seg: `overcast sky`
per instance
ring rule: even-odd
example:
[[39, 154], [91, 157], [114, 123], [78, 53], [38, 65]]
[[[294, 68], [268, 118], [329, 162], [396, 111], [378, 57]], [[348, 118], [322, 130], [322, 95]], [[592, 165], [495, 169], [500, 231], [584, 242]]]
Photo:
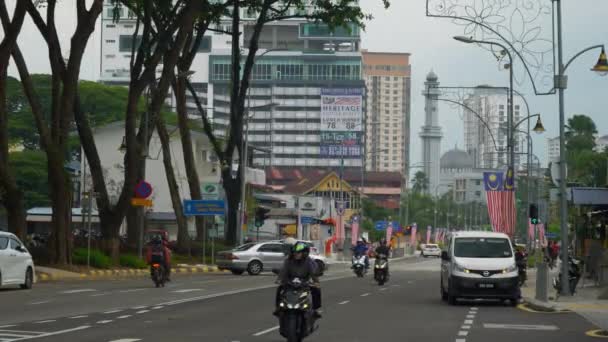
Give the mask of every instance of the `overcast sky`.
[[[451, 36], [464, 34], [463, 28], [446, 19], [425, 17], [426, 0], [391, 0], [392, 4], [388, 10], [384, 10], [380, 0], [360, 0], [366, 11], [372, 13], [375, 19], [368, 23], [362, 39], [362, 47], [372, 51], [401, 52], [411, 52], [412, 74], [412, 115], [411, 164], [420, 162], [421, 146], [418, 135], [424, 119], [424, 99], [421, 94], [426, 74], [431, 70], [436, 71], [443, 86], [475, 86], [481, 84], [508, 86], [508, 72], [498, 70], [495, 57], [479, 47], [454, 41]], [[596, 123], [600, 134], [608, 134], [608, 77], [599, 77], [588, 70], [596, 63], [598, 52], [592, 52], [578, 59], [569, 69], [569, 85], [565, 100], [567, 117], [576, 114], [588, 114]], [[608, 1], [602, 0], [563, 0], [565, 51], [566, 60], [582, 49], [595, 44], [608, 44], [608, 27], [606, 19], [608, 15]], [[534, 96], [528, 81], [518, 88], [528, 98], [533, 113], [541, 113], [547, 133], [534, 137], [534, 152], [544, 161], [546, 138], [558, 136], [557, 96]], [[29, 18], [18, 41], [32, 73], [49, 73], [46, 47]], [[458, 110], [446, 105], [440, 105], [440, 123], [443, 127], [442, 153], [456, 145], [463, 147], [463, 127]], [[68, 53], [70, 36], [74, 26], [74, 6], [72, 0], [59, 2], [58, 13], [59, 33], [63, 42], [64, 56]], [[99, 75], [99, 28], [90, 41], [81, 74], [82, 79], [97, 80]], [[15, 70], [11, 67], [9, 74], [16, 76]], [[10, 9], [16, 0], [8, 0]]]

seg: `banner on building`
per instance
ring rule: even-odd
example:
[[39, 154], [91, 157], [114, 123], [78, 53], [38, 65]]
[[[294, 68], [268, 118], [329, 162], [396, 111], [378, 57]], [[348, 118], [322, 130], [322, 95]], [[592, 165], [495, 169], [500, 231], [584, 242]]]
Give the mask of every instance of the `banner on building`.
[[359, 88], [323, 88], [321, 91], [321, 131], [352, 131], [359, 132], [363, 130], [362, 124], [363, 114], [363, 89]]

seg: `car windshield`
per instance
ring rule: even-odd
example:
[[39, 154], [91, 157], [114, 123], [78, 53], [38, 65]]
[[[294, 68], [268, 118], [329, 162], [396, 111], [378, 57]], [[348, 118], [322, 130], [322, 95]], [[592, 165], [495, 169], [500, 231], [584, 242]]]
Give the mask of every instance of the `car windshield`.
[[239, 246], [234, 249], [236, 251], [244, 251], [248, 250], [256, 244], [252, 243], [249, 243], [247, 244], [246, 244]]
[[466, 238], [456, 238], [454, 248], [454, 254], [456, 257], [471, 258], [507, 258], [512, 256], [512, 252], [510, 242], [507, 238]]

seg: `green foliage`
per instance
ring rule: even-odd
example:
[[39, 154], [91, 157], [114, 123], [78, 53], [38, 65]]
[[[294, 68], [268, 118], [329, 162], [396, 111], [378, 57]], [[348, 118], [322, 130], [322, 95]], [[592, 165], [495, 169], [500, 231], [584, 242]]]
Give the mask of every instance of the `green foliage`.
[[423, 171], [419, 171], [417, 172], [416, 172], [413, 179], [412, 180], [412, 191], [417, 194], [419, 194], [423, 193], [427, 191], [429, 186], [429, 180], [425, 173]]
[[24, 191], [24, 204], [26, 209], [34, 207], [44, 207], [50, 205], [49, 193], [50, 193], [48, 182], [46, 154], [39, 150], [27, 150], [20, 152], [12, 152], [9, 157], [10, 168], [16, 180], [18, 187]]
[[123, 254], [125, 255], [120, 255], [119, 260], [120, 266], [125, 267], [139, 269], [143, 269], [147, 268], [147, 266], [146, 262], [138, 257], [139, 256], [128, 254]]
[[[90, 252], [90, 265], [96, 268], [107, 269], [111, 267], [112, 265], [111, 259], [101, 251], [93, 248]], [[87, 264], [87, 248], [76, 248], [73, 253], [72, 260], [74, 264], [85, 265]]]
[[595, 146], [595, 136], [597, 132], [596, 126], [592, 119], [585, 115], [575, 115], [568, 120], [566, 135], [567, 163], [568, 167], [568, 180], [583, 186], [603, 186], [608, 184], [608, 172], [607, 168], [608, 162], [608, 153], [605, 151], [598, 152], [594, 150]]

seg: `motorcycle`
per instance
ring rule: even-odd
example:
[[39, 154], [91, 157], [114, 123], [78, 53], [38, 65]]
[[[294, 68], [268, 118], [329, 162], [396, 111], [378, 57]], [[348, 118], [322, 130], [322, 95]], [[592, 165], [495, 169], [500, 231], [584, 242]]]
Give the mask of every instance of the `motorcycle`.
[[151, 267], [151, 273], [152, 279], [156, 287], [163, 287], [165, 286], [166, 278], [166, 272], [164, 266], [158, 263], [153, 263]]
[[366, 256], [364, 255], [360, 255], [358, 256], [353, 256], [352, 265], [353, 270], [357, 277], [363, 277], [366, 272], [366, 267], [365, 262]]
[[303, 281], [298, 278], [294, 278], [286, 285], [280, 297], [279, 306], [279, 331], [281, 335], [286, 338], [288, 342], [300, 342], [306, 337], [313, 333], [318, 328], [315, 324], [316, 320], [313, 315], [312, 300], [310, 286], [307, 282]]
[[378, 283], [381, 286], [385, 284], [388, 280], [389, 275], [388, 274], [388, 257], [385, 255], [381, 254], [377, 256], [374, 267], [374, 278]]
[[[581, 268], [582, 270], [582, 263], [580, 260], [569, 255], [568, 258], [568, 275], [570, 294], [574, 295], [577, 285], [582, 275]], [[553, 286], [557, 293], [557, 297], [561, 292], [561, 279], [562, 273], [561, 275], [561, 271], [558, 276], [553, 279]]]
[[527, 279], [527, 257], [525, 254], [521, 259], [516, 261], [516, 265], [518, 269], [518, 286], [520, 287], [524, 286], [525, 283]]

